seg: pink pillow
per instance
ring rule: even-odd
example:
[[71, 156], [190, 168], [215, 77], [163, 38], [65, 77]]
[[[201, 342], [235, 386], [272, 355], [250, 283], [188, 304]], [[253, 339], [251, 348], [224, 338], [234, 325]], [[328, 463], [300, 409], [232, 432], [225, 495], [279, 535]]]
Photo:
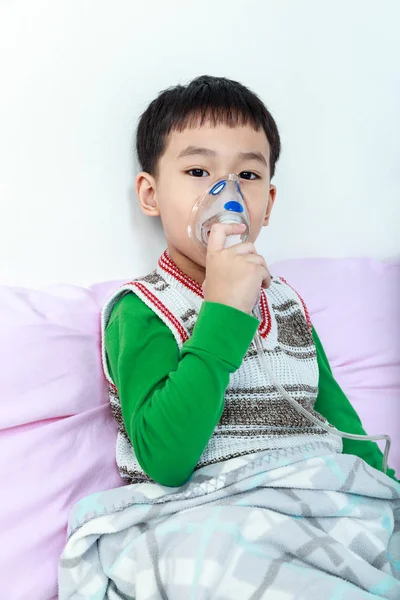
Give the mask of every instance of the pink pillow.
[[[56, 597], [58, 561], [66, 540], [67, 519], [71, 508], [79, 499], [93, 492], [123, 485], [115, 465], [116, 426], [109, 409], [106, 383], [103, 377], [100, 358], [100, 309], [106, 298], [122, 281], [97, 284], [88, 289], [71, 286], [56, 286], [45, 291], [36, 291], [20, 288], [0, 287], [0, 355], [3, 377], [0, 413], [0, 471], [4, 477], [0, 498], [0, 575], [3, 597], [12, 600], [31, 598], [46, 600]], [[399, 401], [400, 397], [399, 338], [400, 263], [385, 264], [370, 260], [321, 260], [287, 261], [270, 267], [273, 273], [282, 275], [303, 295], [337, 378], [361, 417], [368, 431], [389, 433], [393, 440], [389, 464], [400, 472]]]
[[0, 413], [0, 469], [3, 483], [0, 498], [0, 575], [3, 599], [14, 600], [30, 598], [46, 600], [57, 596], [57, 569], [59, 557], [66, 540], [67, 517], [73, 504], [89, 493], [122, 485], [115, 463], [116, 426], [109, 409], [107, 390], [101, 367], [99, 344], [99, 312], [104, 296], [119, 284], [111, 283], [95, 291], [71, 286], [60, 286], [45, 292], [16, 288], [0, 287], [0, 359], [3, 377]]

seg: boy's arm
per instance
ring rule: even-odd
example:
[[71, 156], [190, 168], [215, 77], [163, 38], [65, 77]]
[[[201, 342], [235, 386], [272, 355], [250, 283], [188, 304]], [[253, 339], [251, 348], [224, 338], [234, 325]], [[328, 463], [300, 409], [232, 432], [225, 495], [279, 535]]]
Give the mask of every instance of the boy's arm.
[[110, 373], [119, 394], [125, 426], [139, 463], [143, 469], [153, 480], [168, 486], [181, 486], [191, 475], [219, 420], [224, 407], [224, 394], [231, 374], [238, 369], [260, 323], [256, 318], [234, 308], [215, 302], [203, 302], [191, 337], [184, 343], [180, 353], [172, 333], [159, 317], [134, 294], [130, 293], [121, 299], [114, 308], [105, 333], [106, 352]]
[[[319, 390], [314, 409], [327, 419], [331, 424], [341, 431], [355, 434], [366, 435], [359, 417], [334, 377], [323, 347], [314, 327], [312, 331], [317, 353], [317, 358], [319, 369]], [[362, 458], [371, 466], [382, 472], [382, 463], [383, 455], [376, 442], [359, 440], [353, 440], [346, 438], [342, 438], [343, 442], [343, 453], [356, 455]], [[386, 474], [397, 482], [394, 470], [388, 467]]]

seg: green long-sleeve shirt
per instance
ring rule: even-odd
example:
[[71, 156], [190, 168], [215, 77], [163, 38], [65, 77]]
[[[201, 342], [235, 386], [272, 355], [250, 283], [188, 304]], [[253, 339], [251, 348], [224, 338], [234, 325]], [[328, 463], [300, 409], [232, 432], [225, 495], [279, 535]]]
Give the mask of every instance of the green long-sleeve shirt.
[[[109, 371], [119, 394], [125, 427], [139, 463], [143, 469], [153, 480], [168, 486], [180, 486], [190, 477], [220, 418], [224, 407], [224, 394], [231, 374], [239, 368], [260, 322], [253, 316], [223, 304], [203, 301], [192, 335], [183, 345], [180, 351], [171, 331], [152, 310], [132, 292], [120, 299], [113, 310], [106, 329], [105, 342]], [[334, 378], [322, 345], [313, 327], [313, 335], [316, 346], [319, 371], [319, 390], [314, 408], [340, 431], [365, 435], [361, 420]], [[343, 439], [343, 452], [359, 456], [375, 469], [382, 470], [382, 453], [375, 442]], [[387, 475], [397, 481], [394, 470], [387, 468]]]

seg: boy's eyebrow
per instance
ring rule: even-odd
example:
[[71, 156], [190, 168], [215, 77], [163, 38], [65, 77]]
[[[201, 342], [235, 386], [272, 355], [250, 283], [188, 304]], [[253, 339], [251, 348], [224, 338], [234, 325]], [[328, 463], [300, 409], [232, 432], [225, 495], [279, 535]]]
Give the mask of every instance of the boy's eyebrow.
[[[214, 150], [203, 147], [189, 145], [179, 153], [178, 158], [186, 157], [194, 155], [199, 155], [215, 157], [217, 153]], [[238, 158], [246, 160], [254, 160], [258, 161], [262, 163], [266, 166], [268, 166], [267, 162], [264, 156], [261, 152], [257, 151], [245, 152], [239, 153]]]
[[266, 166], [268, 166], [267, 162], [264, 156], [261, 152], [257, 151], [258, 152], [244, 152], [239, 154], [240, 159], [249, 160], [255, 160], [261, 162]]
[[203, 147], [201, 147], [189, 145], [189, 146], [182, 150], [179, 154], [177, 158], [185, 157], [194, 155], [215, 156], [216, 152], [213, 150]]

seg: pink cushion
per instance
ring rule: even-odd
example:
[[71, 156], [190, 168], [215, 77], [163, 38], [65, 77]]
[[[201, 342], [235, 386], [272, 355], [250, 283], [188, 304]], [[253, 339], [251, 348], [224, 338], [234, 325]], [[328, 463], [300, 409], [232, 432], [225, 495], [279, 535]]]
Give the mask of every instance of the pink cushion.
[[[116, 281], [95, 285], [88, 289], [72, 286], [58, 286], [46, 291], [34, 291], [21, 288], [0, 287], [0, 356], [3, 378], [0, 417], [0, 471], [4, 480], [0, 496], [1, 570], [2, 597], [12, 600], [34, 597], [45, 600], [56, 597], [58, 560], [65, 542], [67, 520], [70, 509], [79, 499], [93, 492], [122, 485], [115, 464], [116, 427], [109, 410], [106, 384], [101, 369], [99, 338], [99, 312], [104, 300], [121, 282]], [[393, 440], [389, 465], [400, 470], [399, 420], [400, 378], [399, 359], [399, 337], [400, 263], [383, 264], [372, 260], [321, 260], [286, 261], [271, 267], [273, 273], [283, 275], [303, 295], [337, 378], [369, 431], [389, 433]]]

